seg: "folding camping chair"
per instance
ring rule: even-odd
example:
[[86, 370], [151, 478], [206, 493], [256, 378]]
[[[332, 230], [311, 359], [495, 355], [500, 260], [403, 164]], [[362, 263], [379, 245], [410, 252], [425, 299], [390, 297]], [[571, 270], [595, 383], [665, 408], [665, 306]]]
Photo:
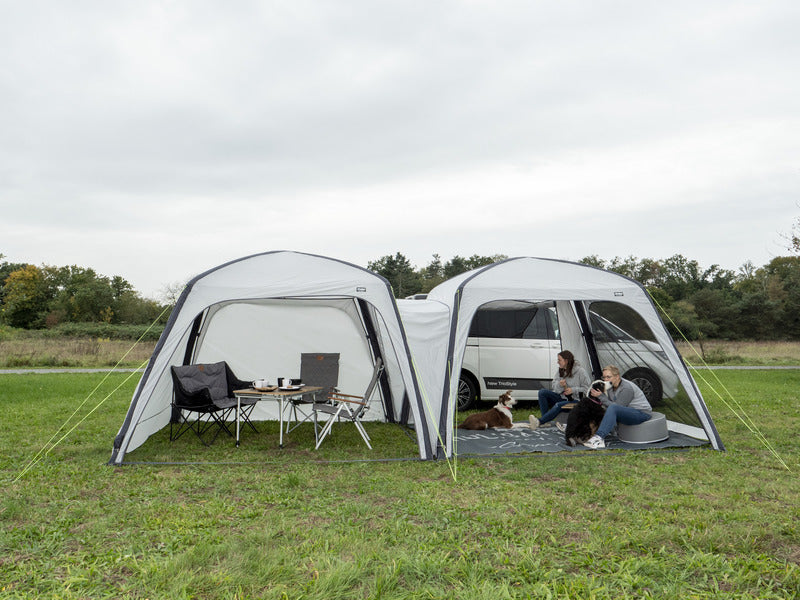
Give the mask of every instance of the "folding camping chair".
[[[172, 402], [173, 414], [170, 424], [170, 441], [175, 441], [188, 430], [192, 430], [204, 445], [210, 445], [203, 437], [205, 433], [216, 426], [216, 430], [210, 443], [213, 443], [221, 431], [233, 435], [225, 422], [232, 412], [236, 411], [237, 402], [233, 394], [233, 390], [249, 386], [249, 382], [242, 381], [237, 378], [224, 360], [217, 363], [171, 366], [171, 372], [173, 383], [173, 398]], [[240, 410], [241, 417], [255, 429], [248, 417], [254, 406]], [[193, 412], [195, 419], [188, 419]], [[177, 431], [174, 431], [173, 425], [177, 425]]]
[[315, 423], [315, 430], [319, 413], [330, 415], [322, 430], [318, 435], [315, 449], [319, 448], [325, 438], [330, 432], [335, 421], [344, 420], [353, 422], [369, 449], [372, 449], [369, 436], [361, 422], [361, 418], [369, 409], [370, 400], [379, 379], [384, 369], [382, 359], [378, 358], [375, 363], [373, 373], [365, 392], [363, 396], [358, 396], [334, 392], [328, 395], [328, 403], [324, 404], [315, 403], [313, 406]]
[[[314, 418], [313, 404], [320, 401], [316, 398], [326, 398], [337, 390], [340, 353], [301, 353], [300, 381], [305, 385], [324, 388], [314, 393], [305, 394], [289, 400], [291, 411], [286, 427], [287, 434], [304, 422], [313, 419], [315, 428], [315, 439], [318, 434], [317, 422]], [[296, 422], [290, 427], [292, 419]], [[303, 408], [307, 408], [310, 412], [305, 412]], [[298, 412], [302, 418], [298, 420]]]

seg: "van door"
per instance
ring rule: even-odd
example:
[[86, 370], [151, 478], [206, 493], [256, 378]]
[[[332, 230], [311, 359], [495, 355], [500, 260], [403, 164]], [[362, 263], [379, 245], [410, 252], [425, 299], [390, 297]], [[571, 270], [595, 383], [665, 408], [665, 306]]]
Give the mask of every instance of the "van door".
[[561, 348], [556, 310], [554, 302], [532, 303], [514, 301], [491, 303], [477, 312], [473, 325], [479, 357], [481, 396], [486, 400], [505, 390], [513, 390], [518, 399], [535, 399], [541, 387], [547, 387], [555, 371], [556, 357]]

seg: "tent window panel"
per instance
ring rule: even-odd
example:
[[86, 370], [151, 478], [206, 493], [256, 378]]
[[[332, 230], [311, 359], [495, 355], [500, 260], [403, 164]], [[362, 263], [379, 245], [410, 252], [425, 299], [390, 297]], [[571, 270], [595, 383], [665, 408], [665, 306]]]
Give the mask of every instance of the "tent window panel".
[[555, 306], [545, 306], [539, 308], [536, 313], [530, 324], [526, 329], [523, 335], [523, 339], [560, 340], [557, 315]]
[[505, 310], [483, 309], [478, 310], [473, 320], [470, 332], [470, 337], [499, 338], [505, 338], [518, 339], [522, 338], [537, 313], [537, 307], [530, 307], [519, 310]]
[[598, 301], [589, 304], [588, 314], [599, 360], [602, 366], [613, 365], [619, 368], [621, 375], [637, 384], [645, 393], [654, 410], [665, 413], [668, 419], [699, 427], [699, 420], [686, 393], [660, 344], [656, 343], [654, 335], [642, 317], [629, 306], [614, 302]]
[[597, 322], [600, 331], [595, 334], [607, 335], [620, 341], [624, 339], [636, 339], [656, 342], [655, 336], [643, 318], [629, 306], [620, 303], [607, 301], [591, 302], [590, 308], [593, 328]]

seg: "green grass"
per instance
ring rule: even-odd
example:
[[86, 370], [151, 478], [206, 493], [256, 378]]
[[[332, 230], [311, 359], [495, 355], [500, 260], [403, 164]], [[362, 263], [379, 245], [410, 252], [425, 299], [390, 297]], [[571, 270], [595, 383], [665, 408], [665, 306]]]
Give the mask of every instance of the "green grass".
[[[704, 384], [700, 384], [728, 451], [699, 449], [677, 452], [589, 452], [458, 460], [456, 482], [446, 462], [335, 462], [350, 459], [409, 457], [416, 453], [416, 444], [395, 426], [367, 424], [376, 446], [370, 453], [349, 425], [342, 425], [316, 454], [307, 429], [291, 433], [283, 450], [278, 449], [275, 427], [258, 435], [247, 432], [238, 451], [226, 437], [206, 449], [189, 436], [171, 444], [163, 430], [126, 458], [132, 461], [192, 461], [200, 464], [106, 466], [113, 440], [126, 412], [136, 377], [128, 382], [17, 482], [21, 470], [102, 378], [97, 374], [0, 375], [0, 404], [4, 410], [0, 440], [0, 598], [226, 598], [476, 598], [790, 598], [800, 589], [800, 457], [796, 432], [800, 423], [800, 371], [723, 371], [716, 374], [792, 469], [789, 473]], [[81, 412], [82, 416], [126, 377], [114, 374]]]

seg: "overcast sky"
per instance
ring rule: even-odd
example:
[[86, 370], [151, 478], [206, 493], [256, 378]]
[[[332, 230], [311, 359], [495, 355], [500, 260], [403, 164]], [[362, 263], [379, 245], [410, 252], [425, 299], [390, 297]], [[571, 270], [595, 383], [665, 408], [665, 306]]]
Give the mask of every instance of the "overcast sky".
[[535, 256], [578, 260], [586, 255], [664, 258], [680, 253], [706, 267], [715, 264], [735, 270], [749, 259], [758, 267], [787, 252], [783, 238], [800, 212], [800, 6], [796, 0], [747, 2], [659, 1], [315, 1], [0, 1], [0, 251], [9, 262], [90, 267], [104, 275], [121, 275], [148, 297], [230, 259], [269, 250], [286, 249], [317, 253], [361, 264], [400, 251], [419, 267], [429, 263], [433, 254]]

